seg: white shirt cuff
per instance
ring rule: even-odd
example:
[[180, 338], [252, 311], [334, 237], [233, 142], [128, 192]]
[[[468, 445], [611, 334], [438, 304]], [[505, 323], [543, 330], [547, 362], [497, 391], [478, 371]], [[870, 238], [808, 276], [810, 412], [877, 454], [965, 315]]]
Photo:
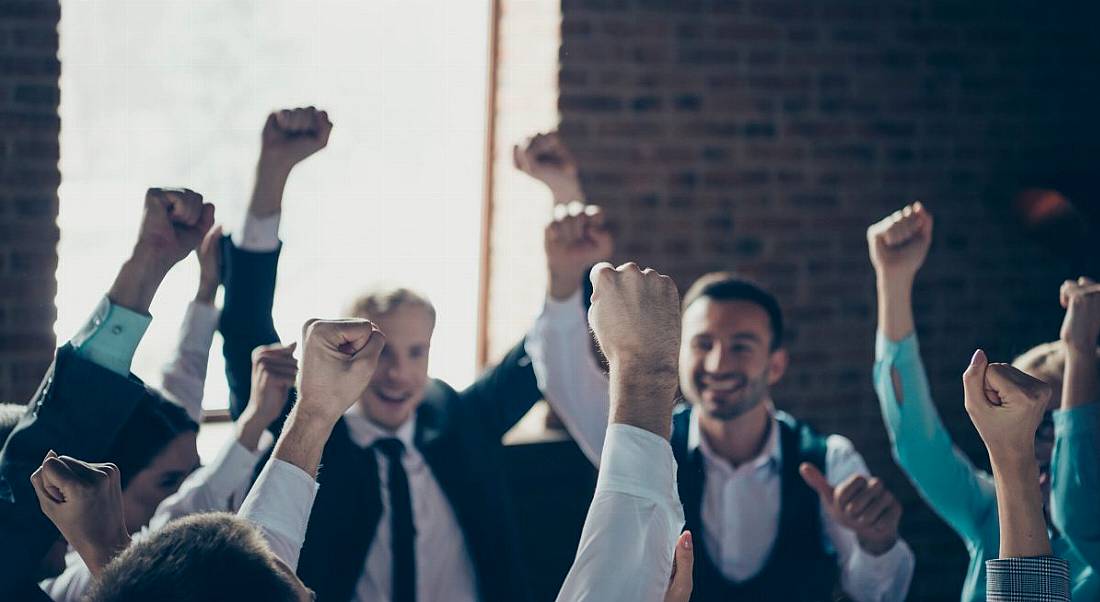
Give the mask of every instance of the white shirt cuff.
[[281, 212], [270, 216], [262, 217], [255, 216], [247, 211], [242, 226], [231, 234], [232, 241], [235, 246], [246, 251], [261, 252], [268, 252], [276, 250], [279, 245], [278, 233], [281, 219]]
[[848, 575], [858, 576], [858, 580], [865, 585], [864, 589], [880, 589], [867, 599], [891, 599], [887, 594], [893, 590], [895, 585], [901, 583], [908, 585], [914, 569], [914, 557], [908, 545], [899, 537], [892, 548], [884, 554], [876, 556], [866, 552], [857, 542], [848, 563]]
[[251, 521], [261, 529], [273, 550], [289, 567], [296, 568], [318, 486], [314, 478], [297, 466], [273, 457], [265, 466], [239, 511], [238, 515]]
[[641, 428], [623, 424], [613, 423], [608, 426], [601, 457], [601, 462], [596, 491], [613, 491], [652, 500], [658, 503], [669, 505], [674, 512], [682, 512], [676, 486], [676, 464], [669, 441]]
[[209, 353], [220, 316], [219, 310], [212, 305], [191, 301], [188, 305], [181, 326], [179, 348], [194, 351], [204, 354]]

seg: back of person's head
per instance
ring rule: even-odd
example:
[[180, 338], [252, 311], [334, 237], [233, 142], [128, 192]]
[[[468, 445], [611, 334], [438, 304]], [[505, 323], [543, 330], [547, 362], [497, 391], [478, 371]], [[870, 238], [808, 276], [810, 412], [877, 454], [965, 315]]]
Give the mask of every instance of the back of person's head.
[[0, 403], [0, 448], [2, 448], [5, 442], [26, 412], [27, 406], [20, 404], [16, 404]]
[[130, 602], [239, 601], [243, 600], [288, 601], [299, 599], [293, 577], [279, 564], [257, 528], [245, 519], [226, 513], [208, 513], [194, 515], [174, 521], [147, 539], [134, 543], [113, 560], [104, 570], [86, 599], [92, 602]]
[[[1051, 385], [1053, 390], [1052, 405], [1056, 405], [1060, 402], [1066, 356], [1064, 344], [1060, 341], [1052, 341], [1037, 345], [1026, 351], [1013, 360], [1012, 365], [1022, 371]], [[1097, 347], [1097, 355], [1096, 370], [1100, 372], [1100, 347]]]
[[132, 478], [147, 466], [180, 434], [198, 431], [198, 426], [182, 407], [160, 396], [144, 398], [122, 427], [116, 438], [107, 458], [119, 467], [121, 484], [124, 489]]
[[390, 313], [400, 307], [411, 306], [423, 308], [428, 314], [433, 324], [436, 319], [436, 311], [433, 304], [426, 295], [412, 289], [403, 287], [377, 286], [366, 291], [354, 300], [350, 306], [346, 315], [373, 320]]
[[698, 300], [705, 299], [722, 302], [744, 301], [760, 306], [768, 314], [772, 336], [771, 350], [775, 351], [783, 346], [784, 338], [784, 324], [782, 312], [778, 300], [769, 292], [758, 284], [748, 279], [729, 272], [713, 272], [704, 275], [695, 281], [685, 294], [682, 303], [682, 309], [685, 310]]

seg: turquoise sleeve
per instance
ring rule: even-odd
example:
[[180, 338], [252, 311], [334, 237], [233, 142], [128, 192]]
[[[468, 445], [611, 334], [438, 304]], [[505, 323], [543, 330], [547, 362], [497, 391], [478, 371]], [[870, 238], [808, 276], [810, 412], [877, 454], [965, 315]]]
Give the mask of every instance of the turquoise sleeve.
[[151, 321], [151, 317], [114, 304], [104, 297], [97, 306], [91, 317], [73, 337], [71, 343], [77, 355], [122, 376], [128, 376], [136, 349]]

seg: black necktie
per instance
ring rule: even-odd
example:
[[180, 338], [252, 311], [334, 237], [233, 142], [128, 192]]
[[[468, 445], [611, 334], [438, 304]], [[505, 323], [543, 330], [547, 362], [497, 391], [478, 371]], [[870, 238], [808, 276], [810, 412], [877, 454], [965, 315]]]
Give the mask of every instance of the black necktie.
[[388, 460], [388, 485], [390, 508], [392, 564], [392, 602], [416, 602], [415, 535], [410, 492], [407, 475], [402, 463], [402, 458], [405, 447], [399, 439], [388, 438], [376, 441], [375, 446]]

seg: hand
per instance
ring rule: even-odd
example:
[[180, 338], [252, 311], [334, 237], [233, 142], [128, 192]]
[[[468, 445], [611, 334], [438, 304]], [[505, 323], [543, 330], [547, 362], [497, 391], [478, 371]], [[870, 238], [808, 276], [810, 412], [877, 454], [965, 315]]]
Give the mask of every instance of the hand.
[[519, 170], [544, 183], [553, 192], [555, 205], [583, 200], [583, 194], [580, 183], [576, 163], [572, 155], [560, 138], [557, 132], [535, 134], [522, 145], [514, 145], [513, 150], [514, 165]]
[[902, 209], [869, 227], [867, 231], [868, 246], [872, 263], [880, 279], [911, 281], [924, 262], [930, 247], [933, 227], [933, 218], [919, 201]]
[[150, 188], [146, 193], [144, 214], [134, 255], [153, 261], [166, 271], [185, 257], [198, 246], [213, 225], [214, 219], [214, 205], [203, 202], [202, 195], [188, 189]]
[[305, 108], [285, 109], [274, 112], [269, 115], [263, 129], [262, 140], [261, 161], [269, 161], [288, 170], [300, 162], [326, 146], [333, 126], [326, 113], [311, 106]]
[[871, 555], [878, 556], [887, 552], [896, 544], [902, 510], [901, 506], [879, 478], [853, 475], [834, 488], [815, 465], [803, 462], [799, 467], [799, 471], [804, 480], [819, 496], [822, 505], [837, 524], [854, 531], [862, 548]]
[[686, 602], [690, 600], [693, 589], [693, 545], [691, 531], [685, 531], [681, 535], [677, 543], [674, 554], [674, 562], [669, 586], [664, 601], [669, 602]]
[[51, 450], [39, 468], [31, 475], [31, 480], [42, 511], [56, 526], [69, 543], [74, 547], [93, 574], [97, 575], [112, 558], [129, 544], [129, 536], [125, 530], [120, 474], [116, 465], [88, 463], [66, 456], [58, 456]]
[[379, 356], [385, 344], [385, 336], [370, 321], [361, 319], [325, 320], [311, 319], [303, 327], [303, 354], [298, 406], [300, 411], [327, 418], [335, 422], [342, 414], [362, 397], [377, 366]]
[[679, 294], [671, 279], [650, 269], [642, 271], [632, 262], [614, 269], [608, 263], [599, 263], [593, 269], [590, 276], [593, 284], [592, 303], [589, 312], [589, 323], [609, 363], [610, 422], [644, 429], [666, 439], [669, 435], [672, 408], [677, 388], [677, 373], [680, 327]]
[[281, 416], [287, 402], [289, 391], [293, 386], [298, 373], [298, 364], [293, 355], [298, 343], [287, 345], [276, 344], [258, 347], [253, 351], [252, 358], [251, 396], [247, 406], [238, 420], [238, 439], [241, 444], [253, 451], [258, 447], [259, 439], [264, 431], [277, 419]]
[[552, 298], [562, 300], [568, 298], [581, 286], [581, 280], [589, 267], [601, 261], [609, 260], [613, 250], [613, 239], [604, 224], [604, 215], [599, 207], [592, 205], [586, 206], [578, 202], [555, 206], [555, 217], [546, 228], [544, 234], [544, 245], [547, 259], [549, 278], [549, 292]]
[[1051, 387], [1046, 383], [1034, 378], [1007, 364], [989, 364], [983, 351], [979, 349], [975, 353], [963, 377], [965, 408], [989, 451], [991, 457], [1024, 457], [1034, 460], [1034, 439], [1036, 430], [1041, 422], [1051, 396]]
[[1076, 281], [1066, 280], [1060, 290], [1060, 300], [1062, 307], [1067, 310], [1061, 329], [1060, 338], [1066, 346], [1067, 352], [1082, 354], [1091, 360], [1095, 358], [1100, 330], [1100, 285], [1085, 276]]
[[617, 364], [646, 367], [651, 370], [668, 370], [677, 373], [680, 332], [679, 294], [671, 279], [651, 269], [642, 270], [634, 263], [628, 263], [616, 268], [605, 262], [593, 267], [590, 275], [593, 284], [592, 303], [589, 312], [589, 322], [604, 353], [613, 367]]
[[209, 230], [196, 250], [196, 254], [200, 267], [199, 286], [195, 298], [196, 302], [212, 306], [215, 301], [217, 290], [221, 283], [221, 240], [223, 233], [221, 225], [216, 225]]

